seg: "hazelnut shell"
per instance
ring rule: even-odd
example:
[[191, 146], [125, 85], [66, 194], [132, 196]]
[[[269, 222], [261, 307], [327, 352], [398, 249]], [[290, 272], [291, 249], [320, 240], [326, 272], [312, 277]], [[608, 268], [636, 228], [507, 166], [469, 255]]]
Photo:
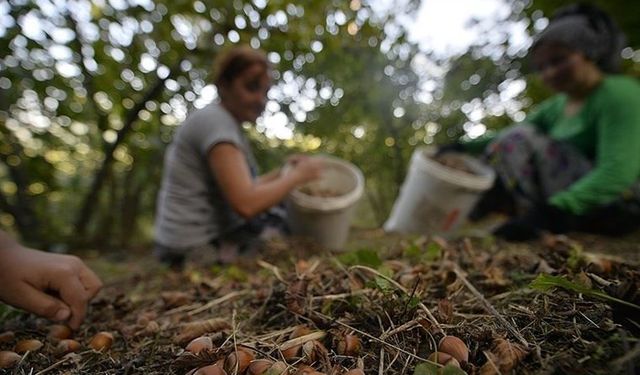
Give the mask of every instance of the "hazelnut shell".
[[440, 341], [438, 347], [438, 351], [449, 354], [455, 358], [458, 362], [463, 363], [468, 362], [469, 356], [469, 351], [467, 346], [462, 340], [457, 337], [453, 336], [444, 336]]
[[227, 375], [227, 373], [223, 368], [216, 364], [212, 365], [210, 365], [200, 368], [195, 371], [194, 375]]
[[71, 339], [64, 339], [59, 341], [57, 345], [55, 350], [56, 354], [61, 355], [66, 354], [71, 352], [75, 352], [79, 350], [81, 346], [79, 342], [75, 340]]
[[14, 366], [20, 361], [22, 357], [18, 354], [12, 351], [0, 351], [0, 369], [4, 369], [13, 367]]
[[13, 350], [17, 353], [22, 354], [28, 351], [32, 352], [37, 351], [41, 348], [42, 348], [43, 344], [42, 342], [36, 339], [28, 339], [24, 340], [18, 341]]
[[197, 354], [204, 350], [213, 350], [213, 343], [210, 337], [205, 336], [201, 336], [192, 340], [185, 348], [185, 350], [194, 354]]
[[50, 340], [56, 342], [60, 340], [69, 339], [72, 335], [72, 330], [68, 326], [60, 324], [54, 324], [49, 327], [49, 332], [47, 336]]
[[0, 334], [0, 343], [4, 343], [13, 341], [15, 337], [15, 335], [13, 331], [7, 331]]
[[113, 343], [114, 338], [112, 334], [108, 332], [102, 331], [93, 336], [93, 337], [90, 341], [89, 346], [93, 349], [97, 351], [109, 350]]
[[273, 364], [273, 361], [272, 361], [265, 359], [258, 359], [251, 361], [247, 369], [247, 375], [261, 375], [265, 373]]
[[251, 362], [255, 357], [253, 351], [247, 348], [241, 347], [237, 347], [236, 351], [230, 353], [226, 358], [224, 362], [224, 370], [230, 373], [234, 373], [236, 369], [236, 363], [237, 365], [237, 373], [241, 374], [245, 372]]

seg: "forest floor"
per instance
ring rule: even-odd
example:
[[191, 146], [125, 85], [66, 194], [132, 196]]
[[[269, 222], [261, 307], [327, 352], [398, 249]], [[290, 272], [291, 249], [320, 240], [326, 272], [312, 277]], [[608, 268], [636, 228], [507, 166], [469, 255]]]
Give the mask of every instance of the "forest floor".
[[[44, 343], [41, 349], [26, 353], [15, 367], [0, 371], [9, 374], [183, 374], [224, 359], [229, 375], [238, 372], [231, 358], [250, 353], [256, 358], [287, 362], [289, 373], [312, 374], [307, 365], [324, 374], [344, 374], [347, 370], [361, 368], [365, 374], [599, 374], [640, 374], [640, 233], [617, 240], [587, 235], [549, 236], [540, 241], [514, 244], [484, 236], [450, 239], [386, 234], [380, 230], [353, 230], [346, 252], [334, 254], [302, 240], [271, 241], [259, 255], [242, 258], [226, 267], [189, 264], [179, 272], [156, 263], [147, 251], [116, 252], [87, 259], [105, 281], [105, 287], [93, 302], [85, 323], [72, 337], [80, 343], [79, 351], [65, 354], [48, 334], [52, 324], [27, 314], [6, 311], [0, 326], [0, 334], [11, 330], [14, 334], [0, 335], [0, 350], [12, 350], [19, 340], [36, 339]], [[468, 359], [457, 366], [438, 367], [426, 361], [445, 334], [461, 338], [468, 348]], [[90, 338], [102, 330], [114, 336], [112, 347], [99, 352], [89, 348]], [[214, 347], [198, 352], [184, 350], [187, 343], [200, 336], [210, 337]]]

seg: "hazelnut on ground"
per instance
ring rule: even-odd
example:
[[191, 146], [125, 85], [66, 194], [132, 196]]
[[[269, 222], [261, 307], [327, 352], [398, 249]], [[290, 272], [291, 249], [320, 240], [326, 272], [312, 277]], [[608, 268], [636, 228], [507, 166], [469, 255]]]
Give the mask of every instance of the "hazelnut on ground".
[[109, 350], [113, 343], [114, 338], [112, 334], [106, 331], [102, 331], [93, 336], [93, 337], [90, 341], [89, 346], [93, 349], [97, 351]]

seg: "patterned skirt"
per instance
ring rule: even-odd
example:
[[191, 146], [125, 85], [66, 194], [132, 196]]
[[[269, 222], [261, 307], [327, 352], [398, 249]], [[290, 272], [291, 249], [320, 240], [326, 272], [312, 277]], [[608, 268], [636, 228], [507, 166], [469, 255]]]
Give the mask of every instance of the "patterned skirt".
[[[502, 191], [506, 191], [515, 205], [515, 213], [523, 213], [534, 207], [545, 204], [551, 196], [568, 188], [575, 182], [591, 171], [593, 163], [572, 145], [554, 140], [536, 130], [532, 125], [520, 124], [504, 131], [485, 150], [486, 161], [495, 169]], [[604, 206], [597, 207], [588, 213], [577, 217], [575, 230], [613, 234], [622, 234], [640, 226], [640, 184], [636, 183], [616, 201]]]

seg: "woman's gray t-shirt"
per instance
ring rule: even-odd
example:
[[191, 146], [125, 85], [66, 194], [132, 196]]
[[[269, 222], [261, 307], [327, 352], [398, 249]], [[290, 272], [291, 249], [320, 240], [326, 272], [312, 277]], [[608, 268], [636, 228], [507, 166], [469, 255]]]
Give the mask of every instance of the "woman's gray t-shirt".
[[169, 146], [165, 155], [162, 184], [158, 197], [155, 224], [155, 241], [161, 245], [178, 248], [187, 248], [206, 244], [223, 234], [243, 224], [244, 220], [232, 209], [219, 187], [214, 174], [208, 163], [208, 154], [211, 148], [220, 143], [229, 143], [235, 145], [243, 152], [252, 171], [256, 171], [256, 163], [247, 140], [240, 125], [225, 108], [218, 103], [212, 103], [190, 115], [177, 131], [173, 141]]

